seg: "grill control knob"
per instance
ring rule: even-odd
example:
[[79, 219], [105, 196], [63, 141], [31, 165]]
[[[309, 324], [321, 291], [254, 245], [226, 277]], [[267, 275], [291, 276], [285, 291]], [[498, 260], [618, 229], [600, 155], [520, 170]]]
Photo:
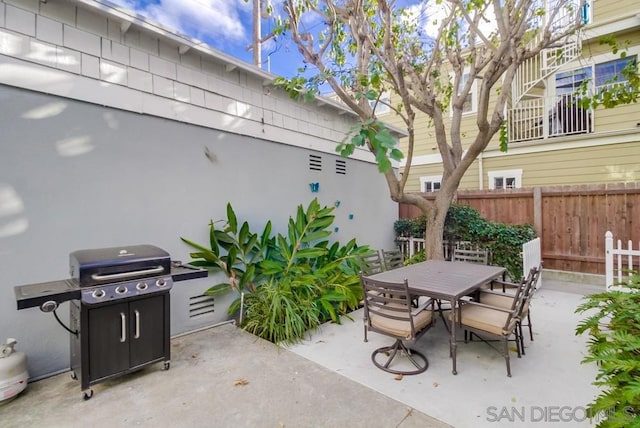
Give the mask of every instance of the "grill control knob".
[[104, 297], [105, 295], [105, 291], [101, 289], [100, 289], [92, 292], [92, 297], [96, 299], [100, 299]]
[[166, 282], [164, 278], [161, 278], [156, 281], [156, 286], [160, 287], [164, 287], [166, 284]]
[[125, 285], [121, 285], [116, 288], [115, 291], [118, 294], [123, 294], [127, 292], [128, 290], [126, 286]]
[[148, 288], [148, 284], [145, 282], [141, 282], [137, 284], [136, 287], [137, 290], [142, 291], [146, 290]]

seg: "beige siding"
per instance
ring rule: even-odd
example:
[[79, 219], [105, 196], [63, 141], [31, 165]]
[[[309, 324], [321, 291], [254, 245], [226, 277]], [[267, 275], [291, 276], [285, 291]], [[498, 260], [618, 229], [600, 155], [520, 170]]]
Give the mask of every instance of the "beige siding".
[[594, 131], [597, 133], [601, 133], [628, 130], [636, 130], [640, 121], [640, 104], [635, 103], [633, 104], [619, 106], [610, 109], [598, 108], [595, 113], [595, 127]]
[[485, 159], [484, 166], [485, 176], [483, 181], [487, 182], [486, 174], [493, 170], [516, 169], [523, 168], [522, 187], [554, 185], [596, 184], [640, 181], [640, 141], [633, 143], [620, 144], [545, 152], [520, 155], [509, 155], [502, 157]]
[[607, 22], [620, 16], [624, 16], [634, 9], [637, 9], [637, 0], [620, 0], [616, 1], [612, 0], [592, 0], [592, 9], [593, 23], [597, 25], [598, 23]]

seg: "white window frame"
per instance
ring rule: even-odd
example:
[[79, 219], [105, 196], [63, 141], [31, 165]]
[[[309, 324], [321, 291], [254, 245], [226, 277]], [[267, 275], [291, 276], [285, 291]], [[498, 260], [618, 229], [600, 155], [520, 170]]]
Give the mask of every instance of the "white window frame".
[[[424, 193], [428, 193], [438, 191], [441, 186], [442, 179], [442, 175], [433, 175], [431, 176], [423, 176], [419, 177], [420, 187], [420, 191]], [[432, 185], [432, 190], [430, 191], [426, 191], [425, 188], [426, 183], [431, 183]], [[434, 189], [434, 185], [433, 187], [434, 182], [438, 184], [438, 189]]]
[[516, 189], [522, 187], [522, 177], [523, 169], [513, 169], [509, 170], [505, 170], [489, 171], [488, 173], [489, 189], [494, 190], [496, 189], [495, 184], [495, 178], [502, 178], [506, 182], [507, 179], [511, 178], [515, 179], [514, 187], [512, 187]]

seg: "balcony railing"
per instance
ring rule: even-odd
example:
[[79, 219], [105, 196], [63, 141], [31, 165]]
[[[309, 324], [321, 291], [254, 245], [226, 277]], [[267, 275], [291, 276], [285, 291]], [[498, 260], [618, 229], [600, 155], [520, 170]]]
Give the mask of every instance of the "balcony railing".
[[563, 94], [552, 97], [544, 97], [522, 100], [513, 108], [508, 111], [508, 119], [509, 141], [514, 142], [526, 141], [578, 134], [593, 133], [593, 109], [584, 109], [579, 104], [579, 98], [574, 94]]

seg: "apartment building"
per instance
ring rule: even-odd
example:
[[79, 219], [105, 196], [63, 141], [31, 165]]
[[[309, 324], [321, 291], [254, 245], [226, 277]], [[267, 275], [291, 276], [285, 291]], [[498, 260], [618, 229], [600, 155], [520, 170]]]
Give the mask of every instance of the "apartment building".
[[[598, 93], [611, 84], [623, 84], [625, 79], [621, 71], [631, 61], [636, 61], [640, 52], [640, 5], [634, 0], [607, 1], [603, 0], [591, 0], [582, 9], [582, 18], [587, 25], [561, 47], [546, 49], [537, 57], [522, 65], [511, 89], [511, 101], [506, 114], [506, 129], [509, 143], [507, 152], [501, 152], [497, 135], [466, 173], [460, 185], [460, 189], [496, 189], [547, 186], [635, 182], [640, 180], [640, 106], [636, 103], [609, 108], [599, 107], [595, 109], [582, 108], [578, 102], [581, 83], [587, 79], [589, 94]], [[405, 191], [433, 192], [439, 190], [442, 173], [442, 167], [433, 132], [426, 119], [417, 121], [417, 135], [411, 172]], [[463, 139], [470, 141], [475, 133], [476, 94], [473, 89], [467, 104], [462, 126]], [[621, 57], [621, 50], [614, 54], [610, 46], [600, 42], [604, 38], [614, 39], [627, 56]]]

